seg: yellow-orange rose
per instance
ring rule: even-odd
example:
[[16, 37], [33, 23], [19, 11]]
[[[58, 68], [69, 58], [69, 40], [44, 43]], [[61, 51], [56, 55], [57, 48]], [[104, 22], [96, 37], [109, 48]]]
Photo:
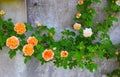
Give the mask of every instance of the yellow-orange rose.
[[22, 34], [26, 32], [26, 26], [22, 23], [17, 23], [14, 27], [14, 31], [18, 32], [16, 33], [18, 34]]
[[81, 24], [75, 23], [73, 26], [74, 30], [80, 30], [81, 28]]
[[66, 51], [61, 51], [61, 57], [67, 57], [68, 56], [68, 52]]
[[115, 55], [119, 55], [119, 51], [117, 51], [116, 50]]
[[6, 41], [6, 46], [7, 46], [11, 49], [16, 49], [19, 45], [19, 39], [17, 37], [13, 36], [11, 37], [9, 37]]
[[35, 46], [38, 44], [38, 40], [33, 36], [31, 38], [30, 36], [27, 40], [27, 43], [32, 45]]
[[2, 9], [0, 12], [0, 15], [4, 15], [5, 13], [4, 9], [3, 11]]
[[83, 0], [79, 0], [78, 3], [80, 5], [82, 5], [84, 3]]
[[42, 56], [45, 61], [49, 61], [49, 60], [53, 59], [54, 55], [54, 53], [51, 49], [47, 49], [43, 51], [45, 52], [42, 53]]
[[23, 48], [23, 52], [25, 56], [31, 56], [34, 52], [34, 47], [30, 44], [26, 44]]
[[76, 18], [80, 18], [81, 17], [81, 13], [77, 13], [76, 16]]

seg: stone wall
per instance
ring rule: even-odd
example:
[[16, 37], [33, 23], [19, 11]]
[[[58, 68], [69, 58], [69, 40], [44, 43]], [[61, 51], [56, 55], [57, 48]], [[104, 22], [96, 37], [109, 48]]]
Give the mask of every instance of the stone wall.
[[[15, 23], [18, 22], [26, 21], [26, 17], [27, 18], [29, 23], [33, 25], [35, 25], [35, 22], [39, 22], [38, 21], [45, 25], [47, 25], [50, 27], [55, 27], [57, 32], [56, 36], [55, 34], [55, 39], [59, 40], [60, 36], [60, 31], [64, 29], [68, 29], [72, 28], [72, 24], [74, 24], [74, 22], [72, 19], [77, 11], [76, 10], [75, 8], [78, 0], [26, 0], [27, 8], [27, 15], [26, 12], [26, 8], [24, 0], [14, 0], [7, 2], [7, 0], [4, 1], [6, 2], [2, 1], [0, 4], [0, 8], [4, 8], [7, 13], [5, 17], [5, 18], [9, 18], [9, 17], [13, 18], [13, 19]], [[1, 52], [0, 50], [0, 77], [107, 77], [104, 75], [108, 72], [110, 72], [115, 69], [116, 69], [118, 65], [115, 59], [106, 60], [106, 59], [101, 60], [96, 58], [96, 61], [99, 65], [99, 69], [93, 73], [89, 72], [88, 70], [84, 69], [75, 68], [71, 70], [68, 69], [66, 70], [62, 68], [56, 68], [52, 63], [48, 63], [44, 65], [41, 65], [40, 62], [35, 59], [33, 59], [30, 61], [25, 65], [23, 62], [23, 58], [21, 54], [21, 53], [18, 52], [17, 56], [13, 59], [11, 61], [8, 57], [8, 50], [5, 46]], [[119, 33], [120, 27], [120, 22], [116, 23], [114, 23], [114, 27], [111, 28], [109, 33], [112, 41], [115, 44], [120, 42], [120, 31]], [[102, 12], [103, 5], [104, 6], [106, 6], [106, 0], [100, 0], [103, 2], [100, 4], [93, 4], [93, 7], [95, 7], [98, 13], [95, 17], [95, 21], [97, 21], [102, 22], [104, 18], [104, 12]], [[120, 17], [120, 14], [118, 14], [118, 17]]]

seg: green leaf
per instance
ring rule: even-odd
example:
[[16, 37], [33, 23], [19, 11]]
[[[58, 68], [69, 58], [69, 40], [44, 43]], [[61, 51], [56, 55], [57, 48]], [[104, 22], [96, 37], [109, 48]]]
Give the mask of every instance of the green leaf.
[[83, 69], [85, 66], [83, 62], [79, 62], [77, 63], [79, 67]]
[[67, 69], [68, 60], [66, 59], [65, 59], [61, 62], [63, 63], [61, 63], [65, 70], [66, 69]]
[[63, 35], [71, 36], [75, 36], [75, 33], [73, 31], [67, 30], [66, 29], [60, 33], [64, 34]]
[[42, 41], [42, 38], [39, 36], [35, 35], [36, 39], [40, 42]]
[[47, 26], [42, 26], [44, 25], [38, 27], [39, 32], [40, 31], [44, 31], [49, 29], [48, 28]]
[[10, 58], [12, 59], [16, 54], [16, 51], [14, 50], [10, 50], [8, 53]]
[[31, 57], [30, 56], [26, 56], [24, 60], [25, 65], [29, 60], [31, 60]]
[[33, 29], [33, 27], [27, 23], [24, 23], [27, 29], [27, 30], [32, 31]]
[[77, 47], [78, 49], [84, 51], [85, 49], [85, 47], [84, 42], [80, 42], [78, 46]]
[[79, 6], [81, 5], [77, 5], [76, 7], [79, 12], [83, 7], [84, 9], [84, 6], [83, 5]]
[[94, 2], [102, 2], [99, 0], [91, 0]]
[[82, 51], [78, 52], [76, 51], [73, 56], [73, 58], [77, 58], [75, 59], [80, 60], [82, 59], [82, 56], [84, 56], [84, 52]]
[[98, 69], [98, 65], [96, 64], [87, 64], [87, 66], [86, 66], [89, 71], [92, 72], [93, 72]]
[[0, 26], [4, 25], [3, 24], [3, 20], [1, 16], [0, 17]]
[[2, 50], [2, 46], [0, 46], [0, 50]]
[[117, 22], [118, 22], [118, 18], [117, 18], [113, 16], [111, 16], [111, 20]]
[[51, 28], [48, 30], [50, 34], [51, 32], [54, 36], [55, 32], [55, 28]]

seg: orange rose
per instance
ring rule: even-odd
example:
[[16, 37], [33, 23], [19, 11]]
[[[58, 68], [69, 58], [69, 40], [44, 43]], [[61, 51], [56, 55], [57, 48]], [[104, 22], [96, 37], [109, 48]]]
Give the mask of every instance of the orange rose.
[[67, 57], [68, 56], [68, 52], [66, 51], [61, 51], [61, 57]]
[[74, 30], [80, 30], [81, 28], [81, 24], [75, 23], [73, 26]]
[[76, 18], [80, 18], [81, 17], [81, 13], [77, 13], [76, 16]]
[[115, 55], [119, 55], [119, 51], [117, 51], [116, 50]]
[[79, 0], [78, 3], [80, 5], [82, 5], [84, 3], [83, 0]]
[[48, 49], [44, 50], [44, 52], [42, 54], [42, 56], [45, 61], [49, 61], [49, 60], [53, 59], [54, 55], [54, 53], [50, 48], [49, 50]]
[[5, 13], [4, 9], [3, 11], [2, 9], [0, 12], [0, 15], [4, 15]]
[[9, 37], [6, 41], [6, 46], [7, 46], [11, 49], [16, 49], [19, 45], [19, 41], [17, 37], [13, 36], [11, 37]]
[[19, 34], [24, 34], [22, 33], [26, 32], [26, 26], [22, 23], [17, 23], [14, 27], [14, 31], [18, 32], [16, 33]]
[[31, 56], [34, 52], [34, 47], [30, 44], [26, 44], [23, 48], [23, 52], [25, 56]]
[[38, 40], [33, 36], [34, 37], [29, 37], [27, 40], [28, 44], [30, 44], [34, 46], [36, 46], [38, 44]]

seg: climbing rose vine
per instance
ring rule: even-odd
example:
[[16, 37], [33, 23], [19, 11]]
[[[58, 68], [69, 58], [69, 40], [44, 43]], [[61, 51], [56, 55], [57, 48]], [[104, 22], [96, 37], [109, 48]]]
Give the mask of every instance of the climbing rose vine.
[[[98, 66], [94, 58], [98, 57], [98, 58], [102, 59], [103, 58], [107, 58], [107, 59], [116, 57], [118, 61], [119, 62], [120, 62], [119, 57], [120, 59], [119, 49], [119, 45], [113, 45], [108, 34], [109, 28], [110, 28], [114, 25], [113, 22], [117, 22], [118, 20], [117, 16], [116, 16], [120, 11], [120, 0], [106, 0], [108, 5], [104, 7], [103, 10], [104, 11], [106, 15], [105, 14], [106, 19], [101, 22], [94, 19], [94, 17], [97, 13], [94, 7], [90, 6], [94, 3], [100, 3], [100, 0], [78, 0], [77, 7], [76, 5], [77, 12], [74, 16], [74, 22], [71, 26], [72, 30], [70, 29], [71, 30], [66, 29], [61, 32], [61, 39], [57, 41], [54, 38], [55, 32], [55, 28], [48, 28], [48, 27], [41, 24], [40, 22], [36, 21], [36, 29], [34, 29], [31, 25], [27, 23], [19, 22], [15, 24], [12, 21], [12, 19], [5, 20], [4, 18], [5, 12], [4, 10], [0, 10], [0, 49], [2, 50], [3, 47], [6, 46], [9, 48], [9, 54], [10, 58], [13, 58], [16, 54], [16, 52], [21, 52], [24, 58], [24, 62], [26, 63], [28, 61], [33, 57], [37, 59], [41, 62], [41, 64], [52, 61], [53, 62], [55, 66], [60, 67], [68, 68], [73, 69], [71, 68], [79, 67], [83, 69], [86, 68], [91, 71], [96, 70]], [[28, 36], [26, 33], [28, 32], [32, 34]], [[107, 74], [110, 76], [114, 74], [114, 72], [110, 74]], [[118, 68], [117, 72], [115, 69], [115, 73], [120, 71], [119, 70]], [[95, 39], [99, 38], [99, 40]]]

